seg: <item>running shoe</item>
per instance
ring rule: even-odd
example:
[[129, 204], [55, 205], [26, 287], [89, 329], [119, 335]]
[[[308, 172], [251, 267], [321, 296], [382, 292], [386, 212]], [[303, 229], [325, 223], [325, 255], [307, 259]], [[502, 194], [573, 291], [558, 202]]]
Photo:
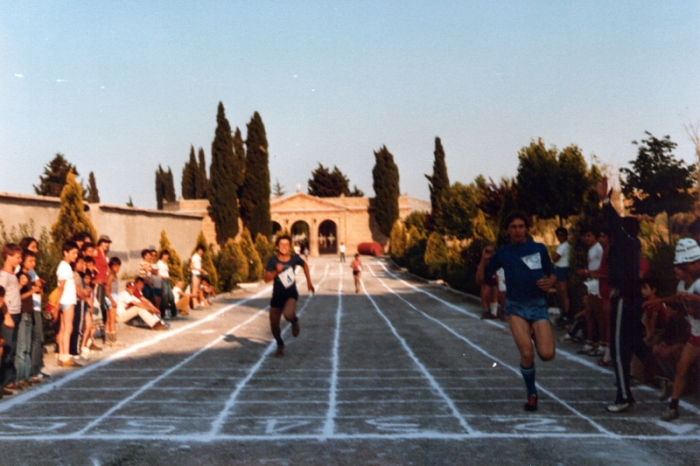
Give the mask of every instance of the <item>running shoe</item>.
[[601, 344], [600, 346], [594, 347], [589, 353], [590, 356], [601, 357], [605, 355], [605, 349]]
[[622, 402], [620, 403], [613, 403], [607, 406], [607, 411], [610, 412], [614, 413], [618, 413], [626, 411], [631, 408], [634, 404], [634, 402]]
[[298, 318], [292, 323], [292, 333], [293, 337], [297, 337], [299, 335], [300, 331], [300, 326]]
[[582, 348], [578, 350], [578, 354], [590, 354], [591, 350], [595, 349], [593, 347], [593, 346], [586, 343]]
[[664, 412], [661, 417], [661, 420], [668, 422], [670, 422], [674, 420], [679, 418], [679, 411], [678, 409], [674, 409], [669, 407]]
[[563, 337], [559, 339], [559, 343], [573, 343], [574, 341], [574, 340], [569, 333], [566, 333]]
[[660, 381], [661, 385], [661, 389], [659, 395], [659, 400], [664, 401], [668, 399], [672, 395], [673, 387], [673, 382], [670, 380], [661, 377]]
[[531, 412], [537, 411], [538, 407], [538, 400], [536, 395], [532, 394], [530, 395], [529, 395], [528, 399], [524, 406], [524, 410], [526, 411]]

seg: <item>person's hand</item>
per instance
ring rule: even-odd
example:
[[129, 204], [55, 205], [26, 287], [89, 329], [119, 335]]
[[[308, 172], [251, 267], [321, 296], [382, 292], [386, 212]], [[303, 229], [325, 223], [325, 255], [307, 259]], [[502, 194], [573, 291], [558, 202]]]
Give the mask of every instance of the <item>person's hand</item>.
[[585, 277], [588, 276], [588, 270], [586, 269], [577, 269], [576, 272], [577, 275], [581, 277]]
[[3, 325], [8, 328], [14, 328], [15, 326], [14, 320], [12, 318], [9, 312], [6, 312], [4, 316]]
[[539, 289], [543, 291], [549, 291], [553, 286], [556, 280], [556, 278], [552, 279], [552, 277], [547, 277], [549, 278], [543, 278], [538, 280], [536, 283]]
[[284, 265], [282, 263], [278, 263], [276, 266], [276, 270], [278, 274], [282, 272], [284, 268]]
[[307, 286], [309, 292], [311, 293], [315, 293], [315, 289], [313, 285], [310, 283], [308, 283]]

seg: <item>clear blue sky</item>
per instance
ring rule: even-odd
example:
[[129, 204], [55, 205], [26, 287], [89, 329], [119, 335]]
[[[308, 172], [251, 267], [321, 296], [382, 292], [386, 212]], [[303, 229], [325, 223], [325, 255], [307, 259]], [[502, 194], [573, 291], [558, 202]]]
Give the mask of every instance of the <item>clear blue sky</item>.
[[700, 1], [519, 1], [347, 1], [343, 2], [91, 1], [10, 1], [0, 4], [0, 191], [32, 193], [45, 164], [59, 151], [75, 164], [84, 178], [94, 170], [103, 203], [124, 204], [130, 195], [138, 207], [155, 207], [154, 173], [159, 163], [173, 168], [178, 195], [182, 168], [192, 145], [204, 147], [209, 161], [218, 101], [223, 101], [230, 123], [243, 131], [253, 112], [259, 111], [267, 128], [272, 182], [277, 179], [291, 192], [299, 182], [305, 192], [309, 175], [319, 162], [339, 168], [368, 195], [372, 195], [373, 151], [386, 144], [400, 169], [401, 191], [427, 200], [429, 191], [423, 174], [432, 172], [434, 136], [442, 137], [451, 181], [470, 182], [478, 173], [497, 178], [516, 175], [517, 151], [538, 136], [560, 148], [572, 143], [612, 165], [623, 165], [637, 155], [631, 140], [642, 138], [646, 129], [658, 137], [668, 134], [679, 144], [676, 155], [694, 163], [694, 151], [681, 123], [700, 119]]

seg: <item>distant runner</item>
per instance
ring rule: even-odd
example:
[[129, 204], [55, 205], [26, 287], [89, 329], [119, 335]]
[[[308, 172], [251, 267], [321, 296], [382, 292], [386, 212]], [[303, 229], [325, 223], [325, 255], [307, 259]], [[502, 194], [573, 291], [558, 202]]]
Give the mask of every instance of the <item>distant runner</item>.
[[278, 345], [276, 355], [278, 357], [284, 357], [284, 343], [281, 337], [280, 319], [282, 315], [292, 326], [292, 336], [297, 337], [301, 329], [295, 311], [299, 295], [296, 286], [295, 267], [298, 265], [303, 267], [307, 282], [307, 288], [312, 294], [315, 290], [312, 284], [308, 265], [298, 254], [290, 255], [292, 244], [291, 237], [285, 235], [277, 238], [276, 243], [276, 254], [270, 258], [266, 266], [264, 280], [267, 283], [274, 280], [272, 297], [269, 310], [271, 331]]
[[360, 256], [358, 252], [354, 255], [354, 259], [351, 265], [353, 271], [353, 275], [356, 291], [356, 293], [359, 293], [361, 280], [362, 264], [360, 260]]
[[545, 361], [553, 359], [555, 354], [555, 345], [547, 308], [546, 296], [548, 291], [556, 282], [555, 272], [548, 251], [544, 245], [527, 238], [529, 219], [524, 213], [516, 211], [509, 214], [503, 222], [512, 243], [499, 249], [494, 253], [486, 248], [482, 253], [482, 258], [477, 270], [477, 284], [481, 286], [493, 277], [497, 270], [502, 267], [505, 272], [507, 286], [505, 310], [513, 337], [520, 353], [520, 369], [526, 386], [528, 398], [524, 407], [526, 411], [536, 411], [538, 398], [535, 380], [533, 337], [539, 358]]

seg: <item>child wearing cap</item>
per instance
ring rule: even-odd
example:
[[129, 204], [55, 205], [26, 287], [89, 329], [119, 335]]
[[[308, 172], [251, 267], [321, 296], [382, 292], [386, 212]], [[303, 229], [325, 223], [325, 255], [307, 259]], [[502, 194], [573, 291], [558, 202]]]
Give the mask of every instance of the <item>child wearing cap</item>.
[[680, 267], [686, 273], [688, 278], [679, 282], [675, 299], [687, 313], [687, 318], [691, 328], [691, 335], [683, 348], [676, 370], [670, 404], [661, 417], [665, 421], [671, 421], [679, 417], [679, 399], [684, 390], [688, 372], [698, 359], [700, 355], [700, 248], [695, 240], [688, 238], [682, 238], [678, 243], [676, 247], [674, 264]]

